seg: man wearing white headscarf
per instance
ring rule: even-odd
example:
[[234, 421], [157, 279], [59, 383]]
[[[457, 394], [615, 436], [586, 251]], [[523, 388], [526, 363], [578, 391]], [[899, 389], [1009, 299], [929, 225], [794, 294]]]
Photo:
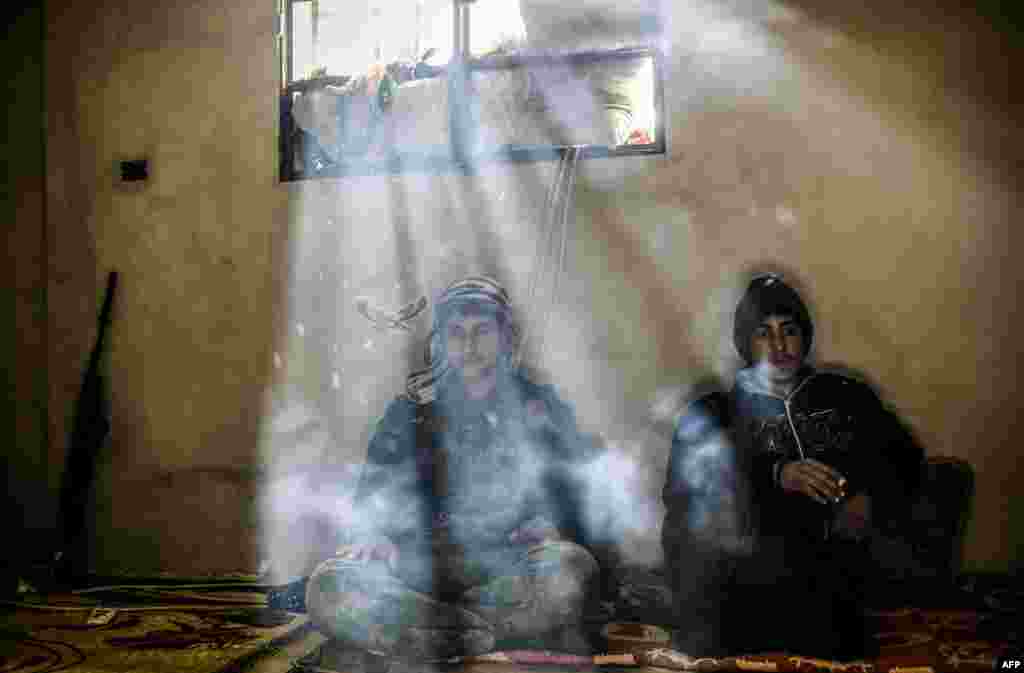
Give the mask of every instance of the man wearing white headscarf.
[[515, 330], [506, 290], [489, 278], [473, 277], [449, 285], [436, 305], [425, 370], [410, 375], [406, 393], [390, 403], [371, 440], [354, 505], [361, 519], [348, 544], [315, 571], [307, 588], [307, 606], [315, 624], [324, 634], [377, 654], [435, 660], [490, 651], [498, 644], [532, 643], [548, 649], [580, 649], [586, 646], [580, 628], [585, 601], [591, 596], [598, 568], [595, 558], [578, 542], [583, 538], [573, 466], [593, 456], [593, 449], [578, 431], [572, 410], [551, 388], [530, 382], [514, 363]]

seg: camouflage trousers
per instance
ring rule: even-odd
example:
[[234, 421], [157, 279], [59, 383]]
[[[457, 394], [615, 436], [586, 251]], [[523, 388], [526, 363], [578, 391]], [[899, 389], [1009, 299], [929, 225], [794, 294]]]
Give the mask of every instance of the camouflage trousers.
[[530, 547], [502, 547], [476, 552], [435, 548], [418, 555], [403, 549], [398, 566], [392, 573], [385, 563], [330, 559], [318, 565], [307, 585], [306, 605], [315, 626], [325, 635], [354, 647], [379, 654], [433, 660], [491, 652], [499, 643], [518, 643], [561, 633], [582, 623], [583, 609], [595, 586], [599, 567], [591, 554], [575, 542], [553, 541]]

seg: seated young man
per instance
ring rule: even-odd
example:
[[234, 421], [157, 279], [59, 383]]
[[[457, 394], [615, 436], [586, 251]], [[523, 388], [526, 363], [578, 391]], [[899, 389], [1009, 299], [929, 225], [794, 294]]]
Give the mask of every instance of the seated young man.
[[318, 567], [308, 583], [307, 606], [316, 626], [328, 636], [377, 654], [436, 659], [487, 652], [497, 644], [541, 638], [547, 648], [575, 649], [585, 645], [578, 628], [599, 566], [580, 543], [580, 514], [574, 507], [577, 491], [570, 471], [575, 462], [589, 457], [591, 449], [577, 431], [574, 414], [551, 387], [530, 383], [513, 364], [514, 325], [506, 291], [490, 279], [474, 277], [449, 285], [435, 307], [432, 336], [428, 344], [427, 370], [410, 375], [406, 393], [390, 403], [372, 438], [354, 504], [359, 521], [351, 542]]
[[806, 362], [814, 333], [807, 309], [797, 292], [773, 274], [753, 279], [735, 312], [734, 345], [749, 366], [739, 371], [730, 394], [714, 393], [695, 401], [677, 422], [663, 497], [667, 510], [662, 537], [679, 616], [678, 648], [693, 656], [775, 651], [847, 659], [869, 655], [861, 613], [862, 580], [868, 567], [865, 538], [874, 521], [882, 521], [899, 507], [920, 473], [923, 453], [896, 417], [886, 410], [869, 387], [845, 376], [817, 371]]

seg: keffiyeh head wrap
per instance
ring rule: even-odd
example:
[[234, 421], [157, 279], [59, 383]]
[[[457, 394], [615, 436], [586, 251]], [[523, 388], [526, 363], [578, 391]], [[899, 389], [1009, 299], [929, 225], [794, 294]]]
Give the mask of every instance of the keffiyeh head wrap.
[[[410, 374], [407, 380], [406, 391], [409, 397], [418, 404], [425, 404], [434, 401], [437, 397], [439, 384], [448, 372], [445, 344], [446, 325], [451, 318], [467, 314], [482, 313], [494, 316], [503, 332], [509, 337], [508, 344], [511, 351], [515, 327], [507, 291], [493, 279], [483, 276], [472, 276], [452, 283], [444, 290], [434, 307], [433, 323], [424, 358], [426, 366]], [[510, 366], [513, 361], [513, 353], [509, 352], [504, 354], [500, 361], [505, 366]]]

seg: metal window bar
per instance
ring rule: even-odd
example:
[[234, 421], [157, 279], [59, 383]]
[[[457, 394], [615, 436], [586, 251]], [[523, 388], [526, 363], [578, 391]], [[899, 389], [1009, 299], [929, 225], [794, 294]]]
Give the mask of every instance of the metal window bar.
[[[286, 48], [281, 52], [286, 61], [287, 78], [281, 100], [280, 180], [290, 181], [312, 177], [335, 177], [425, 171], [469, 170], [471, 164], [496, 161], [523, 162], [559, 160], [569, 151], [575, 151], [580, 159], [666, 154], [667, 146], [664, 103], [662, 54], [655, 48], [640, 47], [560, 53], [495, 55], [473, 59], [470, 55], [471, 0], [453, 0], [453, 56], [447, 72], [449, 84], [449, 112], [451, 123], [451, 158], [406, 155], [376, 161], [356, 158], [318, 170], [313, 176], [294, 168], [294, 122], [291, 118], [292, 95], [307, 88], [300, 82], [293, 82], [293, 6], [297, 1], [318, 4], [318, 0], [284, 0], [286, 12], [284, 17]], [[548, 145], [502, 146], [470, 156], [466, 149], [473, 131], [470, 127], [468, 84], [472, 72], [538, 65], [565, 63], [580, 65], [609, 60], [631, 59], [641, 57], [653, 58], [655, 138], [652, 144], [611, 146], [597, 144], [573, 146]], [[348, 77], [329, 78], [342, 84]]]

